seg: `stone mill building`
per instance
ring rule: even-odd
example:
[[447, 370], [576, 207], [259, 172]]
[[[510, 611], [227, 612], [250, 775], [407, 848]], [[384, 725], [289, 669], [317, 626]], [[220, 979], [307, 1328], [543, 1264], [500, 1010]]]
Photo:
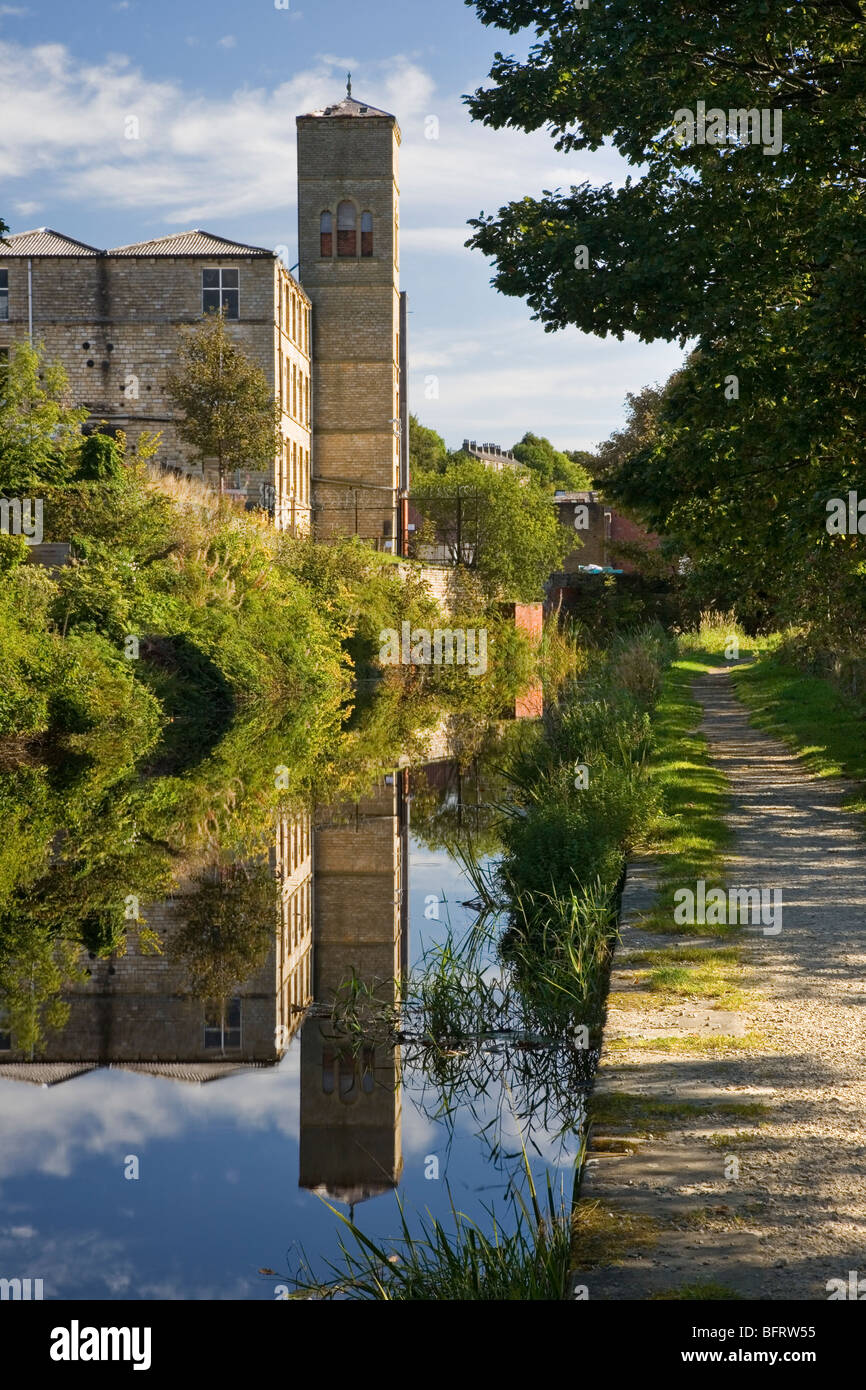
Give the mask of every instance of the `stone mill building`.
[[266, 507], [278, 528], [319, 537], [358, 533], [382, 550], [401, 551], [405, 543], [408, 476], [408, 411], [405, 362], [405, 298], [399, 290], [399, 128], [395, 117], [346, 95], [343, 101], [297, 118], [299, 249], [298, 278], [289, 272], [276, 252], [196, 229], [104, 251], [46, 227], [9, 236], [0, 246], [0, 358], [16, 341], [30, 339], [65, 366], [74, 403], [88, 408], [94, 427], [126, 431], [132, 441], [144, 431], [160, 433], [159, 465], [216, 481], [216, 465], [198, 469], [178, 435], [166, 384], [183, 331], [221, 307], [231, 332], [248, 357], [264, 371], [280, 404], [281, 447], [270, 465], [238, 470], [225, 479], [226, 490], [250, 507]]

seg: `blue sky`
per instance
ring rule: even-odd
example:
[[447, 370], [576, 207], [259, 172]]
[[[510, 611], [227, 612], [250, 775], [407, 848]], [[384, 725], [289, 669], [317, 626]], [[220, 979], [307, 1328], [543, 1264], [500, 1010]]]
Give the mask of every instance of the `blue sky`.
[[[354, 95], [396, 113], [401, 126], [402, 286], [410, 295], [410, 382], [412, 410], [455, 446], [466, 436], [510, 446], [528, 429], [547, 435], [560, 447], [591, 447], [622, 423], [624, 394], [665, 378], [682, 360], [677, 346], [591, 338], [577, 331], [545, 334], [522, 301], [496, 295], [485, 258], [463, 248], [467, 218], [543, 188], [623, 180], [626, 165], [610, 150], [561, 157], [545, 133], [491, 132], [471, 123], [460, 96], [484, 82], [494, 50], [521, 52], [529, 39], [486, 29], [460, 0], [289, 0], [290, 9], [277, 9], [273, 0], [76, 0], [74, 4], [23, 2], [0, 5], [0, 212], [14, 232], [45, 224], [103, 248], [197, 226], [258, 245], [290, 247], [290, 264], [296, 260], [295, 115], [341, 97], [351, 67]], [[430, 115], [438, 118], [438, 139], [429, 139]]]

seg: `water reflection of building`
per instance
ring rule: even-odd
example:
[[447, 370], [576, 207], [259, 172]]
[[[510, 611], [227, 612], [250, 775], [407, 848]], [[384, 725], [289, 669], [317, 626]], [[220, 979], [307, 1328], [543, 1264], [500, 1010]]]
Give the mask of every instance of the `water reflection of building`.
[[275, 931], [263, 963], [221, 1003], [211, 1003], [190, 991], [187, 966], [171, 949], [188, 916], [189, 883], [180, 883], [172, 899], [142, 908], [147, 926], [157, 932], [163, 943], [162, 954], [142, 955], [136, 948], [136, 933], [131, 931], [126, 954], [85, 960], [91, 974], [62, 993], [70, 1014], [62, 1029], [49, 1031], [44, 1048], [35, 1059], [15, 1049], [15, 1036], [0, 1035], [0, 1076], [51, 1083], [96, 1067], [113, 1066], [193, 1081], [215, 1080], [240, 1068], [273, 1064], [283, 1055], [311, 998], [312, 964], [312, 852], [310, 815], [301, 812], [280, 817], [270, 862], [277, 879], [278, 901], [274, 906]]
[[[407, 773], [401, 772], [384, 779], [370, 795], [357, 803], [329, 808], [316, 816], [314, 860], [315, 966], [313, 995], [326, 1005], [353, 974], [384, 1003], [397, 1003], [397, 980], [406, 968], [408, 940], [408, 860]], [[400, 1049], [354, 1042], [351, 1037], [336, 1036], [331, 1020], [310, 1015], [301, 1033], [300, 1184], [350, 1205], [396, 1187], [402, 1171]]]

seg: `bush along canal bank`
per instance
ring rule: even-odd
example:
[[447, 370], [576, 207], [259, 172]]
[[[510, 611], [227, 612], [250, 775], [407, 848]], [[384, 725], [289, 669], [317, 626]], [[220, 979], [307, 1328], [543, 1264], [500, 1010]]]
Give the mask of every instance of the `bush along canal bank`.
[[[578, 674], [566, 683], [539, 723], [515, 728], [511, 748], [502, 758], [483, 838], [471, 832], [453, 838], [450, 848], [472, 886], [477, 917], [462, 935], [448, 927], [403, 980], [374, 987], [353, 972], [333, 994], [326, 1021], [335, 1045], [361, 1054], [384, 1043], [402, 1050], [404, 1064], [422, 1073], [436, 1112], [458, 1127], [474, 1119], [494, 1167], [507, 1175], [505, 1197], [490, 1207], [487, 1221], [471, 1221], [460, 1213], [455, 1195], [450, 1224], [401, 1208], [393, 1241], [370, 1239], [362, 1216], [334, 1211], [343, 1231], [341, 1255], [322, 1277], [308, 1267], [293, 1271], [294, 1296], [400, 1299], [549, 1299], [569, 1296], [574, 1182], [584, 1142], [586, 1101], [598, 1052], [623, 865], [657, 819], [658, 791], [649, 773], [651, 716], [674, 645], [659, 627], [617, 638], [606, 652], [580, 648]], [[554, 1164], [539, 1173], [536, 1155]]]
[[574, 1213], [574, 1296], [596, 1299], [827, 1299], [857, 1267], [866, 1179], [859, 1116], [862, 1112], [862, 893], [866, 856], [862, 832], [862, 788], [837, 775], [863, 776], [864, 735], [851, 692], [795, 664], [780, 638], [748, 641], [724, 618], [681, 641], [658, 706], [651, 775], [662, 788], [663, 813], [650, 855], [630, 863], [601, 1057], [591, 1102], [588, 1157]]

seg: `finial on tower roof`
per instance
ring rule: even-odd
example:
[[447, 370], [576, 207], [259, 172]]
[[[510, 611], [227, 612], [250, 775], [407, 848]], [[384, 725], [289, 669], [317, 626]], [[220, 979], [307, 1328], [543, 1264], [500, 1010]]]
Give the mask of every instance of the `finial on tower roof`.
[[351, 98], [352, 93], [351, 76], [351, 72], [347, 72], [347, 97]]

